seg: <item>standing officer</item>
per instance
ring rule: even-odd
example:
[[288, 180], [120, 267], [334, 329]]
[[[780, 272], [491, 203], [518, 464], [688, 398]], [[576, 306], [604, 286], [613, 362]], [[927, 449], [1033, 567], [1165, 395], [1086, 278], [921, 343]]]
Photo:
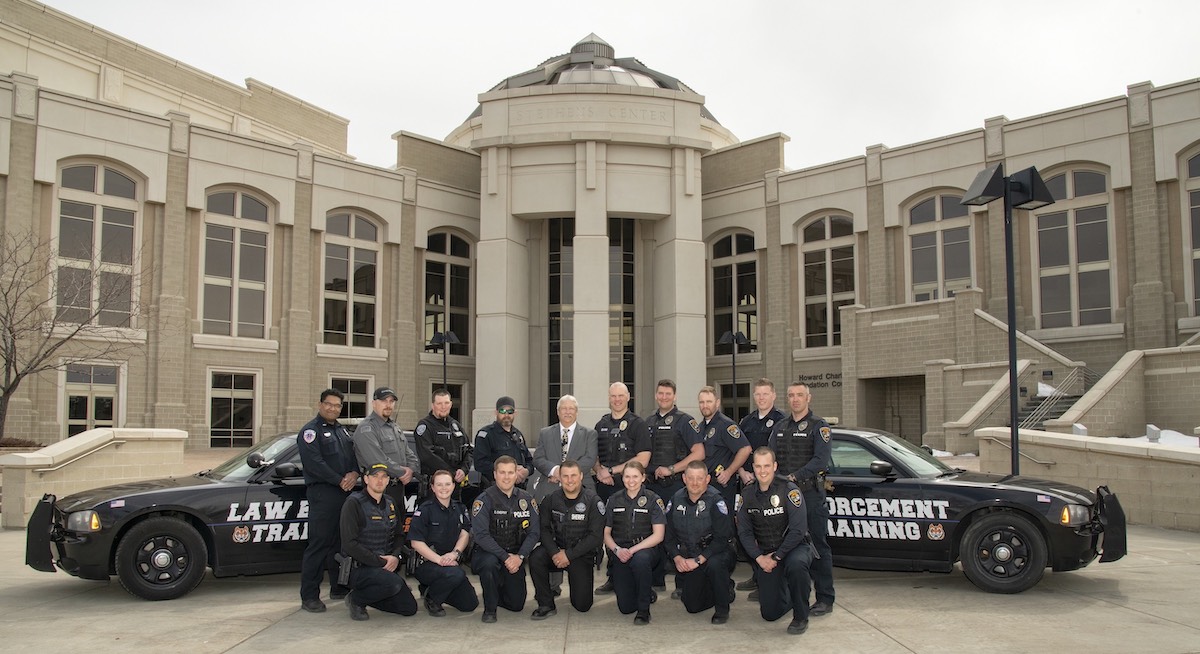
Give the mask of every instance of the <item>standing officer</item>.
[[385, 462], [389, 466], [388, 471], [391, 485], [387, 488], [387, 494], [395, 500], [403, 524], [406, 513], [405, 487], [419, 470], [419, 464], [417, 456], [392, 418], [398, 399], [395, 391], [388, 387], [379, 387], [373, 394], [372, 413], [356, 428], [353, 439], [355, 452], [359, 461]]
[[688, 464], [683, 476], [685, 488], [678, 491], [667, 506], [666, 555], [674, 563], [680, 597], [688, 613], [696, 613], [716, 606], [711, 621], [713, 625], [725, 624], [728, 620], [733, 584], [729, 576], [735, 562], [732, 540], [734, 531], [729, 507], [719, 492], [709, 486], [710, 476], [704, 463], [699, 460]]
[[677, 386], [671, 379], [663, 379], [658, 382], [655, 395], [657, 411], [647, 418], [647, 423], [652, 435], [651, 461], [648, 470], [649, 477], [648, 488], [661, 497], [671, 498], [678, 489], [683, 487], [680, 475], [691, 461], [704, 459], [704, 446], [700, 435], [698, 422], [691, 416], [679, 410], [675, 405]]
[[352, 591], [344, 597], [352, 619], [358, 621], [369, 620], [366, 606], [406, 616], [415, 615], [417, 608], [416, 602], [402, 575], [400, 560], [404, 538], [404, 524], [397, 503], [385, 493], [390, 483], [388, 472], [391, 464], [379, 461], [366, 469], [364, 489], [350, 495], [344, 502], [340, 519], [340, 528], [344, 553], [353, 560], [342, 565], [352, 565], [349, 578]]
[[516, 613], [523, 609], [527, 595], [524, 562], [537, 544], [540, 534], [540, 525], [536, 502], [528, 492], [515, 486], [517, 475], [516, 460], [506, 455], [496, 459], [494, 465], [495, 484], [481, 493], [472, 506], [472, 535], [476, 542], [476, 549], [470, 566], [478, 574], [483, 592], [484, 611], [482, 617], [483, 623], [496, 623], [498, 605]]
[[815, 591], [815, 601], [810, 610], [811, 616], [821, 616], [832, 612], [835, 598], [832, 567], [833, 555], [827, 539], [828, 515], [824, 477], [831, 464], [830, 427], [826, 421], [812, 413], [809, 406], [811, 399], [810, 389], [806, 384], [795, 382], [788, 385], [787, 393], [790, 415], [778, 423], [772, 433], [769, 444], [777, 459], [780, 474], [797, 485], [802, 493], [807, 512], [808, 531], [817, 555], [812, 564], [811, 575]]
[[665, 505], [662, 499], [644, 487], [645, 471], [639, 462], [627, 463], [623, 475], [624, 491], [611, 495], [606, 508], [607, 520], [604, 535], [605, 546], [614, 558], [612, 577], [618, 608], [623, 615], [635, 612], [634, 625], [647, 625], [651, 619], [649, 605], [657, 599], [652, 584], [655, 567], [661, 563], [661, 545], [665, 535]]
[[[415, 429], [416, 448], [421, 470], [431, 472], [439, 470], [446, 470], [452, 473], [454, 483], [464, 486], [471, 466], [471, 449], [459, 422], [450, 415], [452, 404], [450, 393], [445, 388], [440, 388], [433, 393], [430, 413], [419, 422]], [[456, 490], [456, 497], [462, 495]]]
[[434, 497], [421, 504], [414, 513], [407, 536], [415, 553], [422, 559], [414, 574], [420, 583], [427, 588], [424, 601], [427, 612], [434, 617], [445, 617], [444, 602], [463, 612], [469, 612], [478, 607], [479, 601], [474, 588], [459, 563], [470, 540], [470, 520], [466, 507], [452, 496], [457, 487], [452, 473], [443, 469], [434, 473], [431, 482]]
[[533, 472], [533, 459], [522, 432], [514, 426], [515, 414], [515, 402], [510, 396], [502, 396], [496, 401], [495, 410], [496, 419], [476, 434], [474, 444], [474, 466], [481, 476], [481, 486], [486, 487], [495, 483], [494, 472], [494, 463], [500, 456], [510, 456], [517, 464], [515, 485], [523, 489], [527, 479]]
[[621, 382], [614, 382], [609, 389], [609, 399], [610, 413], [600, 418], [596, 424], [598, 459], [591, 471], [595, 480], [595, 490], [600, 500], [606, 501], [620, 485], [619, 481], [627, 461], [636, 460], [644, 466], [649, 466], [651, 457], [651, 435], [647, 423], [628, 409], [630, 395], [627, 386]]
[[768, 448], [759, 448], [753, 455], [756, 483], [743, 489], [737, 524], [739, 539], [750, 557], [759, 590], [760, 613], [765, 620], [774, 622], [792, 608], [793, 618], [787, 629], [789, 634], [800, 635], [808, 628], [810, 578], [809, 569], [812, 559], [812, 550], [808, 543], [808, 518], [801, 492], [793, 483], [775, 476], [777, 468], [774, 453]]
[[559, 465], [560, 488], [545, 497], [540, 505], [541, 543], [529, 556], [529, 568], [533, 583], [537, 605], [531, 616], [532, 620], [543, 620], [557, 613], [551, 584], [551, 570], [566, 571], [570, 586], [570, 602], [577, 612], [587, 612], [593, 604], [592, 586], [595, 557], [602, 543], [604, 523], [603, 507], [594, 492], [582, 486], [583, 474], [580, 464], [570, 458]]
[[327, 569], [330, 577], [331, 599], [342, 599], [348, 590], [336, 583], [338, 570], [333, 558], [340, 550], [339, 522], [342, 505], [359, 478], [358, 466], [350, 436], [337, 420], [342, 408], [343, 393], [330, 387], [321, 393], [317, 416], [301, 428], [296, 437], [302, 464], [308, 505], [308, 536], [302, 562], [300, 594], [304, 611], [315, 613], [326, 611], [326, 606], [320, 599], [320, 585]]
[[699, 432], [702, 438], [705, 455], [705, 462], [718, 490], [729, 505], [733, 505], [736, 494], [735, 480], [744, 463], [750, 457], [751, 449], [738, 426], [731, 419], [719, 411], [720, 400], [714, 387], [705, 385], [698, 393], [698, 401], [700, 412], [704, 420], [699, 426]]
[[[775, 407], [777, 396], [774, 384], [769, 378], [760, 378], [754, 383], [752, 397], [756, 410], [747, 415], [739, 425], [753, 451], [768, 445], [770, 435], [775, 424], [784, 418], [784, 413]], [[747, 458], [743, 468], [738, 472], [740, 479], [739, 490], [755, 482], [752, 457]], [[755, 590], [757, 586], [753, 576], [747, 580], [736, 585], [737, 590]]]

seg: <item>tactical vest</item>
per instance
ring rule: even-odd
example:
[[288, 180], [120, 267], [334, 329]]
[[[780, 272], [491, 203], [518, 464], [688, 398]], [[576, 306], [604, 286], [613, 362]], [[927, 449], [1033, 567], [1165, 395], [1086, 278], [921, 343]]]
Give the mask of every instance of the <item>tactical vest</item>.
[[[643, 493], [630, 500], [626, 492], [618, 492], [612, 499], [610, 506], [613, 518], [612, 537], [615, 543], [621, 547], [631, 547], [653, 534], [653, 526], [651, 518], [652, 500]], [[645, 503], [639, 507], [639, 502], [644, 499]]]
[[588, 530], [587, 515], [597, 501], [595, 496], [584, 489], [576, 499], [572, 500], [562, 495], [554, 499], [555, 504], [551, 513], [552, 518], [555, 522], [553, 529], [556, 545], [563, 550], [574, 546], [587, 535]]
[[385, 495], [380, 503], [376, 503], [365, 490], [351, 494], [353, 498], [360, 504], [365, 519], [363, 528], [358, 537], [358, 541], [365, 548], [376, 555], [385, 555], [393, 551], [393, 534], [396, 526], [397, 514], [394, 501], [389, 496]]
[[686, 488], [677, 492], [673, 499], [669, 519], [676, 534], [683, 555], [687, 557], [696, 557], [711, 542], [713, 535], [713, 513], [716, 509], [716, 503], [722, 500], [720, 493], [710, 487], [694, 506], [690, 503]]
[[[527, 513], [533, 510], [529, 497], [519, 493], [519, 489], [514, 489], [511, 497], [506, 497], [495, 485], [485, 491], [491, 495], [491, 514], [489, 518], [489, 531], [498, 544], [507, 552], [514, 553], [518, 550], [526, 535], [530, 521], [528, 517], [516, 515], [523, 512]], [[522, 510], [519, 504], [522, 499], [526, 501], [526, 508]]]
[[[789, 417], [783, 425], [775, 440], [775, 448], [779, 473], [785, 475], [791, 474], [805, 465], [811, 460], [814, 454], [814, 445], [810, 428], [813, 424], [814, 416], [810, 413], [807, 419], [797, 422]], [[807, 423], [802, 430], [798, 426]]]
[[[635, 443], [631, 430], [633, 414], [628, 412], [619, 420], [612, 419], [611, 414], [605, 415], [597, 425], [598, 442], [598, 458], [601, 465], [606, 466], [616, 466], [629, 460], [634, 454]], [[621, 430], [623, 421], [626, 426]]]
[[[419, 508], [421, 515], [420, 519], [425, 519], [429, 521], [426, 544], [437, 552], [445, 553], [453, 549], [457, 542], [462, 530], [470, 530], [469, 522], [465, 519], [466, 510], [460, 502], [452, 499], [449, 507], [444, 509], [435, 498], [422, 504]], [[441, 521], [435, 528], [432, 522], [435, 517]]]
[[[678, 423], [683, 416], [677, 412], [673, 412], [664, 417], [655, 412], [648, 421], [652, 436], [652, 450], [649, 471], [661, 466], [670, 467], [687, 456], [688, 452], [681, 441], [678, 432], [679, 427]], [[669, 427], [663, 430], [664, 426]]]
[[765, 493], [759, 493], [756, 485], [750, 495], [750, 503], [747, 508], [756, 542], [764, 553], [774, 552], [782, 543], [789, 524], [789, 519], [785, 503], [790, 501], [787, 496], [788, 490], [787, 485], [775, 481]]
[[444, 422], [429, 414], [421, 422], [430, 432], [431, 451], [455, 468], [461, 464], [465, 450], [466, 438], [461, 427], [454, 418], [447, 416]]

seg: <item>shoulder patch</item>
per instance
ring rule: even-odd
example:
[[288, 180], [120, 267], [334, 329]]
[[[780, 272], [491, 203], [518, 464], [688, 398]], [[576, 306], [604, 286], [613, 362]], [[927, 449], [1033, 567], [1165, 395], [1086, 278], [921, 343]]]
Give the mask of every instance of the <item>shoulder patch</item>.
[[821, 437], [824, 442], [829, 443], [831, 438], [831, 431], [829, 427], [821, 427], [820, 430]]
[[664, 502], [660, 497], [656, 501], [658, 506], [664, 513], [666, 512], [666, 508]]
[[412, 515], [413, 518], [419, 517], [421, 515], [421, 511], [418, 507], [418, 509], [416, 509]]
[[740, 438], [741, 432], [737, 426], [732, 424], [727, 427], [727, 431], [734, 439]]
[[802, 501], [801, 494], [799, 490], [794, 488], [788, 492], [788, 498], [795, 507], [801, 507]]
[[716, 507], [719, 512], [723, 515], [728, 515], [728, 509], [724, 499], [721, 499], [716, 502]]
[[304, 442], [309, 444], [313, 443], [316, 437], [316, 432], [312, 429], [305, 429], [302, 435]]
[[743, 498], [741, 494], [735, 495], [735, 509], [734, 507], [735, 512], [740, 512], [741, 506], [742, 508]]
[[476, 438], [486, 438], [487, 436], [487, 431], [485, 430], [481, 430], [476, 434]]
[[689, 421], [689, 425], [693, 428], [692, 429], [698, 433], [700, 432], [700, 428], [698, 423], [697, 420], [693, 419]]
[[536, 500], [531, 497], [530, 502], [534, 511], [538, 510], [538, 504]]
[[427, 426], [424, 422], [420, 422], [416, 429], [416, 435], [422, 435], [425, 433]]
[[604, 515], [606, 511], [606, 506], [603, 501], [597, 500], [597, 507], [600, 514]]
[[472, 517], [476, 516], [480, 511], [483, 505], [482, 499], [476, 499], [472, 506]]

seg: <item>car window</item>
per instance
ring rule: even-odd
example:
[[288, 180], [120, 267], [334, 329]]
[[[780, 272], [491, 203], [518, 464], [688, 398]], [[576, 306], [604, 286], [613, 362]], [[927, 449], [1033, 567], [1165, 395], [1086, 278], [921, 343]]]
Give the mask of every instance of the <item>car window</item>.
[[948, 467], [923, 449], [903, 439], [896, 437], [875, 436], [871, 439], [895, 462], [901, 463], [909, 469], [916, 475], [922, 477], [935, 477], [949, 471]]
[[[286, 454], [288, 449], [295, 445], [295, 434], [281, 436], [269, 441], [265, 441], [233, 457], [208, 473], [209, 477], [225, 481], [246, 481], [259, 469], [251, 468], [246, 461], [248, 455], [256, 451], [262, 454], [264, 461], [279, 463], [274, 460]], [[297, 450], [289, 460], [299, 464], [299, 455]]]
[[831, 455], [832, 465], [829, 471], [831, 475], [850, 476], [871, 476], [870, 464], [879, 458], [859, 444], [860, 443], [836, 440], [831, 443]]

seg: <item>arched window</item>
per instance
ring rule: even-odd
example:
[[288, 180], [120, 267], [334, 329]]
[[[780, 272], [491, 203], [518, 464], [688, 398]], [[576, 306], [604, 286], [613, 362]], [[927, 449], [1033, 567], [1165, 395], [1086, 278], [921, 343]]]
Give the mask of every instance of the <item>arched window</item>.
[[803, 253], [802, 290], [804, 301], [804, 347], [818, 347], [841, 345], [840, 307], [855, 302], [855, 257], [853, 220], [843, 215], [830, 215], [810, 222], [803, 228], [801, 249]]
[[1033, 224], [1036, 229], [1034, 260], [1037, 267], [1036, 285], [1039, 327], [1045, 329], [1110, 323], [1112, 319], [1113, 291], [1111, 252], [1111, 222], [1109, 216], [1109, 186], [1106, 174], [1090, 170], [1072, 170], [1047, 178], [1046, 185], [1056, 201], [1044, 212], [1033, 215]]
[[270, 210], [266, 202], [246, 192], [235, 190], [209, 191], [206, 202], [203, 294], [202, 298], [203, 332], [209, 334], [265, 339], [267, 322], [270, 231]]
[[955, 291], [966, 289], [973, 285], [970, 220], [967, 208], [961, 204], [961, 195], [943, 194], [927, 198], [908, 209], [908, 230], [911, 271], [911, 301], [918, 302], [953, 297]]
[[337, 212], [326, 217], [323, 297], [324, 344], [374, 348], [377, 344], [377, 303], [379, 240], [379, 230], [375, 222], [365, 216], [348, 212]]
[[132, 327], [134, 301], [137, 296], [134, 269], [140, 207], [138, 184], [132, 177], [111, 166], [97, 163], [84, 163], [63, 167], [60, 172], [58, 212], [55, 293], [58, 321], [112, 327]]
[[469, 354], [470, 330], [470, 298], [471, 246], [465, 239], [449, 232], [433, 232], [428, 236], [425, 260], [425, 308], [424, 343], [430, 343], [436, 333], [452, 331], [460, 343], [450, 343], [448, 354], [465, 355]]
[[[752, 234], [740, 232], [720, 238], [712, 245], [711, 272], [713, 331], [714, 339], [719, 339], [727, 332], [742, 332], [750, 343], [739, 347], [738, 352], [756, 351], [759, 337], [757, 310], [757, 255]], [[732, 353], [734, 344], [716, 344], [714, 353], [718, 355]]]
[[1188, 235], [1184, 240], [1185, 244], [1185, 265], [1190, 268], [1188, 297], [1193, 316], [1200, 316], [1200, 153], [1189, 159], [1187, 165], [1187, 180], [1185, 185], [1186, 201], [1190, 219], [1185, 221], [1184, 228]]

